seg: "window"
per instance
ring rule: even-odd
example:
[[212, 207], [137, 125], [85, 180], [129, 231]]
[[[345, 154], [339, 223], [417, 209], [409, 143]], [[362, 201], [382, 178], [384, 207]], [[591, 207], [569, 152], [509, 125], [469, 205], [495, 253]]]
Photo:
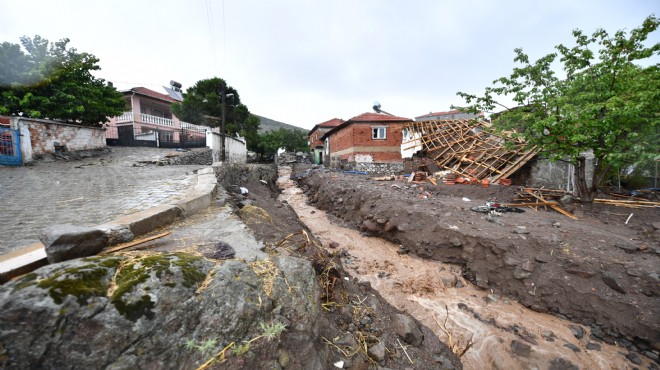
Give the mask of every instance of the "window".
[[372, 139], [386, 139], [386, 127], [372, 127]]

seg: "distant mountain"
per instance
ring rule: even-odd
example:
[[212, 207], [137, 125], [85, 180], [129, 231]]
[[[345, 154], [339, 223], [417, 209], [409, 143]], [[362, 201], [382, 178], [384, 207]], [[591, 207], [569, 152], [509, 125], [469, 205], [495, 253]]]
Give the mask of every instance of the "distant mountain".
[[281, 122], [270, 119], [262, 116], [256, 115], [260, 120], [260, 125], [259, 132], [262, 133], [277, 130], [281, 128], [292, 130], [296, 130], [301, 131], [308, 132], [309, 130], [299, 127]]

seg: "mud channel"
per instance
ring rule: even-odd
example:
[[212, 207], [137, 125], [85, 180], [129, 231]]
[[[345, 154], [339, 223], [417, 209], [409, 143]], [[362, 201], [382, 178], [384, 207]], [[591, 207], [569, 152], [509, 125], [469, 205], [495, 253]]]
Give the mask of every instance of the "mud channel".
[[[342, 250], [342, 262], [353, 277], [370, 283], [390, 304], [410, 314], [432, 330], [443, 342], [460, 350], [472, 343], [461, 359], [465, 369], [630, 369], [637, 368], [625, 356], [627, 351], [620, 347], [590, 340], [587, 327], [529, 309], [505, 296], [475, 286], [463, 278], [459, 266], [400, 253], [400, 246], [380, 238], [366, 236], [359, 231], [340, 225], [335, 218], [308, 204], [305, 194], [290, 177], [291, 167], [280, 167], [278, 186], [283, 190], [279, 200], [288, 202], [307, 226], [327, 249]], [[641, 368], [654, 368], [647, 358], [643, 358]]]

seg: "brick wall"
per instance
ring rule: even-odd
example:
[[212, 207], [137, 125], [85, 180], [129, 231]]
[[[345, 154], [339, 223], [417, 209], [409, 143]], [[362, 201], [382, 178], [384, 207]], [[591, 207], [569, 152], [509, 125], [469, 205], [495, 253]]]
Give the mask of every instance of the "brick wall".
[[[385, 163], [402, 162], [401, 151], [402, 135], [403, 123], [389, 123], [383, 122], [363, 123], [359, 122], [348, 126], [335, 133], [330, 136], [330, 166], [335, 167], [342, 167], [342, 162], [365, 163]], [[372, 139], [372, 127], [386, 127], [386, 139]]]

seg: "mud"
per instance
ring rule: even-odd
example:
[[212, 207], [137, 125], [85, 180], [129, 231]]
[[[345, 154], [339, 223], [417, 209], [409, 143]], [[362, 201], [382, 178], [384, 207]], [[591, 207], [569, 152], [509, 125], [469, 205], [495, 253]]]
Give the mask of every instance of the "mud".
[[[286, 195], [302, 219], [325, 244], [336, 242], [350, 254], [344, 260], [354, 274], [368, 281], [394, 305], [411, 313], [444, 340], [449, 339], [435, 319], [442, 323], [448, 309], [448, 330], [463, 346], [471, 337], [475, 344], [463, 357], [465, 368], [530, 368], [532, 364], [565, 369], [571, 362], [582, 368], [633, 368], [641, 355], [644, 368], [655, 368], [658, 351], [658, 252], [657, 210], [634, 210], [635, 216], [627, 226], [617, 214], [626, 212], [617, 207], [596, 205], [571, 209], [581, 220], [573, 221], [559, 214], [543, 211], [490, 217], [470, 212], [468, 208], [495, 197], [503, 203], [512, 196], [513, 188], [493, 187], [487, 189], [465, 186], [409, 186], [401, 182], [377, 182], [361, 177], [319, 171], [299, 177], [312, 205], [330, 211], [328, 216], [335, 224], [356, 229], [347, 231], [323, 220], [323, 212], [306, 207], [302, 194]], [[384, 245], [380, 237], [394, 243]]]

